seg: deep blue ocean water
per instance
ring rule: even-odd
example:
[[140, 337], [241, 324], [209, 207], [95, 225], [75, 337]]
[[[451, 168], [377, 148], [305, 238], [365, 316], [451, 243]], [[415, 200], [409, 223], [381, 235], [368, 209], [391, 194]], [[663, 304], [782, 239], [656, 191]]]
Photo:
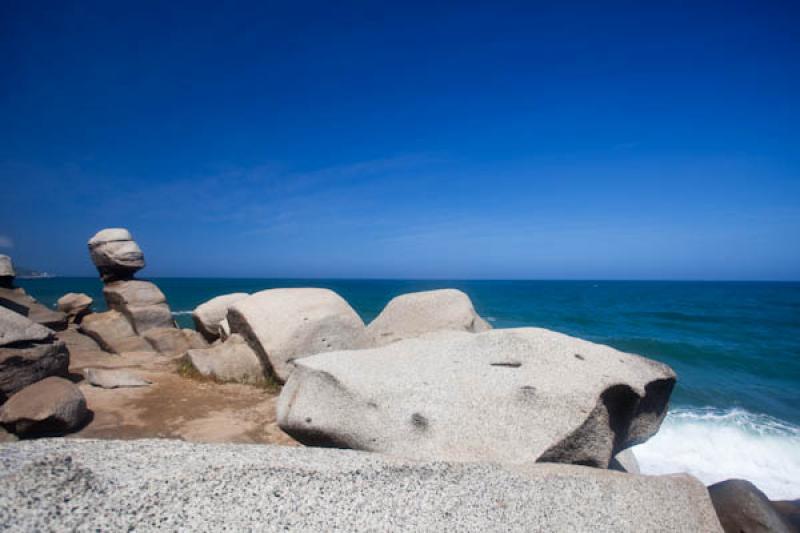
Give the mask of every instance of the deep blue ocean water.
[[[231, 292], [253, 292], [267, 288], [301, 286], [327, 287], [341, 294], [368, 323], [392, 297], [406, 292], [448, 287], [458, 288], [470, 295], [478, 312], [497, 328], [536, 326], [555, 330], [665, 362], [678, 372], [679, 381], [672, 398], [670, 415], [658, 435], [635, 450], [644, 469], [653, 472], [689, 471], [708, 482], [737, 475], [752, 479], [772, 497], [800, 497], [800, 283], [585, 281], [408, 281], [386, 280], [303, 280], [162, 278], [154, 280], [166, 295], [179, 324], [191, 328], [190, 310], [212, 297]], [[97, 278], [56, 278], [18, 281], [20, 285], [45, 304], [52, 305], [65, 292], [84, 292], [95, 298], [97, 309], [103, 309], [101, 284]]]

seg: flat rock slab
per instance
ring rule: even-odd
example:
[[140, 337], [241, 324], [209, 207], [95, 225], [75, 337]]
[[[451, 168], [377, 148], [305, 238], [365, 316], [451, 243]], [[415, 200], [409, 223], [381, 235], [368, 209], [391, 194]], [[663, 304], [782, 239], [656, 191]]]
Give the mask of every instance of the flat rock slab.
[[84, 370], [84, 375], [89, 383], [95, 386], [109, 389], [135, 387], [142, 387], [150, 385], [152, 382], [138, 376], [125, 370], [111, 369], [88, 368]]
[[165, 297], [161, 290], [152, 282], [140, 280], [124, 280], [106, 283], [103, 290], [104, 297], [109, 308], [123, 313], [131, 323], [136, 332], [140, 335], [151, 329], [160, 328], [175, 328], [175, 323]]
[[441, 332], [372, 349], [331, 352], [296, 360], [296, 367], [282, 391], [278, 406], [278, 425], [299, 442], [380, 452], [413, 459], [521, 463], [537, 461], [582, 464], [607, 468], [612, 457], [624, 449], [646, 440], [657, 431], [666, 412], [676, 375], [667, 365], [545, 329], [521, 328], [476, 333]]
[[516, 473], [495, 465], [409, 462], [374, 454], [337, 450], [255, 445], [210, 445], [161, 440], [111, 441], [51, 439], [0, 445], [0, 525], [11, 530], [127, 530], [132, 527], [138, 530], [381, 531], [539, 531], [578, 532], [721, 531], [704, 486], [691, 476], [638, 476], [569, 465], [535, 465]]

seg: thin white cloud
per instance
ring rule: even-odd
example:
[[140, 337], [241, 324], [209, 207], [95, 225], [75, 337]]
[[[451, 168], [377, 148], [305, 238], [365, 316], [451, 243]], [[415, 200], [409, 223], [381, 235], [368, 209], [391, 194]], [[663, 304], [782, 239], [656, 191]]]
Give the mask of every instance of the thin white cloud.
[[13, 248], [14, 244], [12, 239], [9, 237], [4, 235], [0, 235], [0, 248]]

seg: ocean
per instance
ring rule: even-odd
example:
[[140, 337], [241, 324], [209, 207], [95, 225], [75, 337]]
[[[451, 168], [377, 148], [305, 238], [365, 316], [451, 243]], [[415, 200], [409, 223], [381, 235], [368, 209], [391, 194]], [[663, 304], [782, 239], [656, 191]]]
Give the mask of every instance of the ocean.
[[[732, 477], [750, 479], [773, 499], [800, 499], [800, 283], [714, 282], [536, 281], [307, 280], [164, 278], [153, 279], [166, 295], [180, 326], [191, 327], [191, 309], [214, 296], [232, 292], [253, 292], [267, 288], [304, 286], [327, 287], [341, 294], [369, 323], [392, 297], [406, 292], [448, 287], [464, 290], [472, 299], [478, 312], [496, 328], [528, 326], [543, 327], [656, 359], [670, 365], [678, 373], [678, 383], [672, 397], [670, 411], [658, 435], [633, 449], [644, 473], [689, 472], [708, 484]], [[95, 310], [103, 310], [101, 284], [97, 278], [55, 278], [17, 281], [44, 304], [52, 305], [65, 292], [85, 292], [96, 300]]]

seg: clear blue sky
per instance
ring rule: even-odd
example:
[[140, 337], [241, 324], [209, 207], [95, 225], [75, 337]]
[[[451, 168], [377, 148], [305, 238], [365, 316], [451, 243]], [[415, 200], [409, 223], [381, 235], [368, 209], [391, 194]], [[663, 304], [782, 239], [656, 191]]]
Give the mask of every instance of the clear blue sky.
[[98, 228], [128, 226], [146, 252], [148, 276], [700, 279], [800, 279], [800, 3], [793, 1], [516, 3], [347, 3], [51, 2], [3, 1], [0, 5], [0, 173], [0, 252], [12, 255], [18, 263], [67, 275], [94, 275], [85, 242]]

